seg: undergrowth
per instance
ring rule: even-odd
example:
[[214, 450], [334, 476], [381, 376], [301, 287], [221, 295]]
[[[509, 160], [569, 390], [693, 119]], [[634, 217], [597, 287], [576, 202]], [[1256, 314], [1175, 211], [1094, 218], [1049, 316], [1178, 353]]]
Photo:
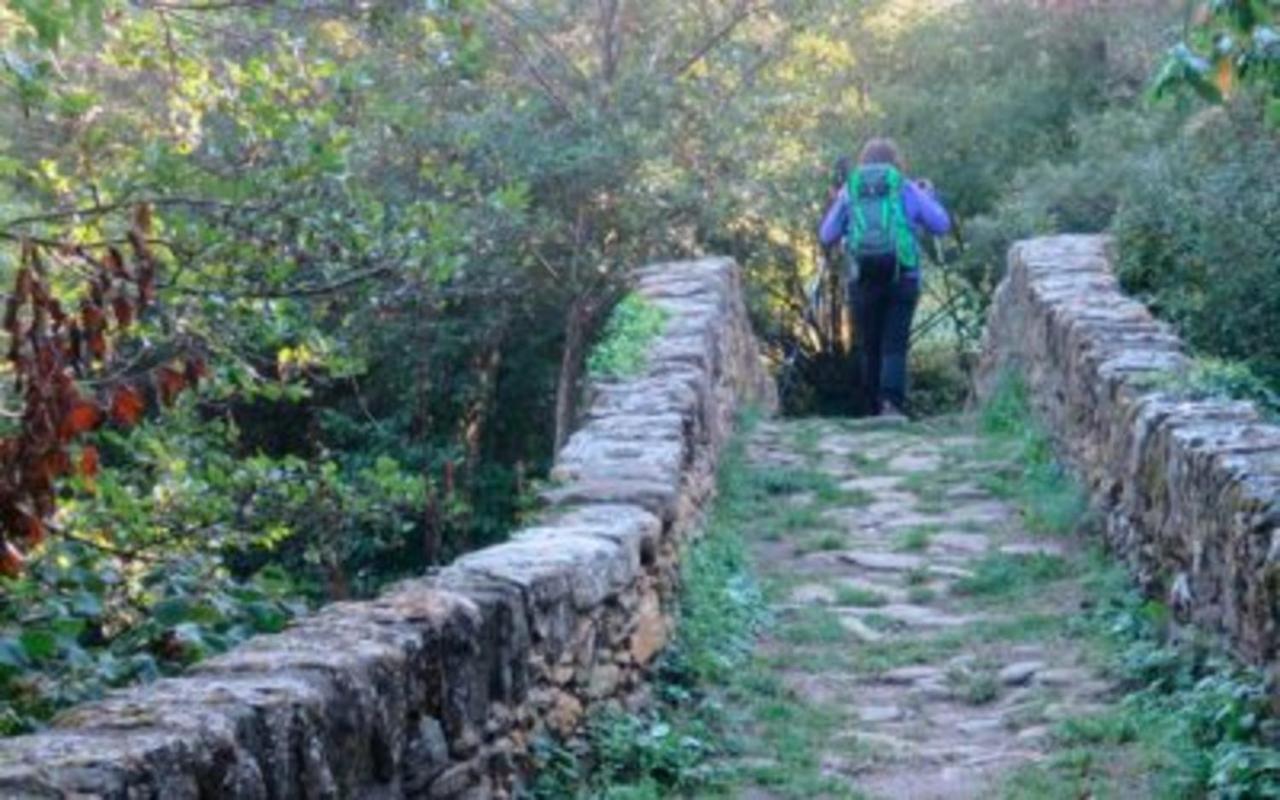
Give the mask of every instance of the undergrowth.
[[653, 342], [661, 333], [668, 317], [667, 312], [642, 296], [633, 293], [627, 295], [613, 310], [600, 339], [592, 349], [587, 361], [588, 371], [592, 376], [599, 378], [622, 378], [635, 376], [644, 370], [648, 362], [648, 353]]
[[1188, 400], [1223, 399], [1245, 400], [1253, 402], [1263, 415], [1272, 419], [1280, 419], [1280, 396], [1274, 391], [1245, 364], [1211, 357], [1194, 357], [1185, 370], [1160, 374], [1148, 382], [1151, 386]]
[[[1051, 759], [1019, 769], [1007, 779], [1002, 796], [1019, 800], [1092, 797], [1215, 798], [1231, 799], [1280, 797], [1280, 722], [1270, 712], [1268, 683], [1258, 671], [1239, 664], [1193, 631], [1175, 626], [1165, 605], [1140, 595], [1123, 569], [1100, 552], [1072, 563], [1056, 557], [990, 556], [957, 588], [974, 595], [1001, 595], [1074, 575], [1082, 581], [1085, 609], [1067, 620], [1067, 632], [1087, 643], [1098, 665], [1119, 687], [1112, 703], [1102, 712], [1062, 720], [1053, 731], [1056, 751]], [[1031, 412], [1025, 384], [1008, 374], [980, 417], [981, 430], [1000, 448], [996, 457], [1008, 457], [1007, 466], [992, 483], [1019, 504], [1027, 518], [1042, 531], [1064, 533], [1084, 527], [1084, 498], [1065, 472], [1054, 465], [1051, 444]]]
[[1006, 783], [1004, 796], [1020, 800], [1091, 797], [1211, 798], [1232, 799], [1280, 797], [1280, 723], [1270, 714], [1267, 683], [1261, 674], [1230, 659], [1216, 646], [1170, 626], [1169, 612], [1162, 604], [1141, 597], [1123, 570], [1099, 556], [1084, 581], [1091, 606], [1070, 622], [1073, 634], [1089, 642], [1097, 663], [1118, 686], [1117, 695], [1104, 710], [1059, 721], [1052, 734], [1054, 757], [1015, 772]]
[[997, 496], [1015, 503], [1022, 509], [1024, 523], [1033, 533], [1069, 534], [1077, 528], [1087, 509], [1087, 499], [1084, 491], [1057, 460], [1052, 439], [1042, 425], [1032, 416], [1025, 384], [1013, 374], [1005, 374], [993, 396], [980, 413], [979, 426], [1001, 463], [981, 477], [983, 487]]

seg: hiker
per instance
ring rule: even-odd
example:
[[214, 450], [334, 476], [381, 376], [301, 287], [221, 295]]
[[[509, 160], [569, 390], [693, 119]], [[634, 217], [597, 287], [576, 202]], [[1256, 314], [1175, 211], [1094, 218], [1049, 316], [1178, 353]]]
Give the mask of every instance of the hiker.
[[862, 410], [869, 415], [906, 414], [907, 356], [912, 320], [921, 290], [920, 247], [916, 237], [923, 231], [942, 236], [950, 230], [950, 219], [928, 180], [908, 180], [904, 160], [893, 140], [876, 137], [865, 144], [858, 159], [858, 166], [848, 171], [844, 187], [838, 191], [820, 226], [819, 237], [823, 247], [829, 247], [843, 238], [848, 259], [850, 305], [854, 315], [863, 383]]

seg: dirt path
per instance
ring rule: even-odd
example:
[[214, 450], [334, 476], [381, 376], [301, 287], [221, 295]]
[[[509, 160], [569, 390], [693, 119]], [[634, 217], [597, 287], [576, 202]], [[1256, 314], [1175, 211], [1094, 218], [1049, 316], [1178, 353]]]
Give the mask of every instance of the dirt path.
[[[1097, 710], [1111, 691], [1087, 662], [1087, 650], [1071, 636], [1070, 619], [1086, 599], [1074, 575], [1085, 556], [1064, 538], [1030, 533], [1011, 502], [999, 499], [1004, 473], [1011, 469], [960, 426], [863, 424], [827, 421], [798, 421], [761, 424], [748, 443], [747, 462], [780, 505], [757, 530], [744, 531], [775, 622], [756, 655], [791, 700], [825, 719], [816, 766], [829, 795], [917, 800], [996, 797], [1004, 794], [1015, 770], [1050, 756], [1048, 732], [1055, 721]], [[743, 796], [762, 798], [796, 796], [763, 752], [752, 754], [749, 747], [742, 764], [761, 776]]]

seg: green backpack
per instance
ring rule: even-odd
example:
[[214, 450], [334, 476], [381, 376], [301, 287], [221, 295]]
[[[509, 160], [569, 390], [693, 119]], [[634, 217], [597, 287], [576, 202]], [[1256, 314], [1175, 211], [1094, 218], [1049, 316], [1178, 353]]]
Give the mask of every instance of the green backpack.
[[913, 231], [905, 216], [902, 199], [903, 175], [893, 165], [873, 164], [859, 167], [850, 172], [846, 189], [849, 203], [849, 226], [844, 239], [854, 280], [860, 274], [872, 280], [890, 275], [869, 275], [868, 268], [883, 272], [892, 259], [892, 279], [897, 280], [902, 269], [912, 270], [918, 266], [919, 256]]

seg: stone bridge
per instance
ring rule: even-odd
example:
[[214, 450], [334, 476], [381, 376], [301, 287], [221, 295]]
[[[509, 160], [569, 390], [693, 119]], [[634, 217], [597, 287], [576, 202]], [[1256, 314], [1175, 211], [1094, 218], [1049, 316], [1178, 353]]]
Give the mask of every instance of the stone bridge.
[[[333, 604], [278, 635], [261, 636], [178, 677], [119, 692], [63, 714], [47, 732], [0, 741], [0, 796], [22, 798], [479, 798], [511, 796], [525, 771], [530, 742], [541, 733], [570, 734], [593, 704], [643, 702], [645, 671], [671, 634], [681, 548], [696, 533], [736, 411], [747, 404], [771, 406], [773, 393], [746, 318], [739, 269], [724, 258], [650, 266], [638, 275], [638, 291], [671, 313], [642, 376], [593, 387], [580, 427], [558, 456], [544, 514], [506, 543], [470, 554], [434, 574], [399, 584], [374, 601]], [[1002, 370], [1018, 370], [1106, 518], [1109, 543], [1148, 590], [1169, 596], [1188, 617], [1223, 636], [1254, 663], [1275, 662], [1280, 519], [1280, 429], [1263, 424], [1248, 404], [1178, 400], [1151, 380], [1186, 362], [1177, 338], [1117, 289], [1101, 238], [1071, 237], [1025, 242], [1015, 248], [991, 318], [979, 386], [986, 394]]]

